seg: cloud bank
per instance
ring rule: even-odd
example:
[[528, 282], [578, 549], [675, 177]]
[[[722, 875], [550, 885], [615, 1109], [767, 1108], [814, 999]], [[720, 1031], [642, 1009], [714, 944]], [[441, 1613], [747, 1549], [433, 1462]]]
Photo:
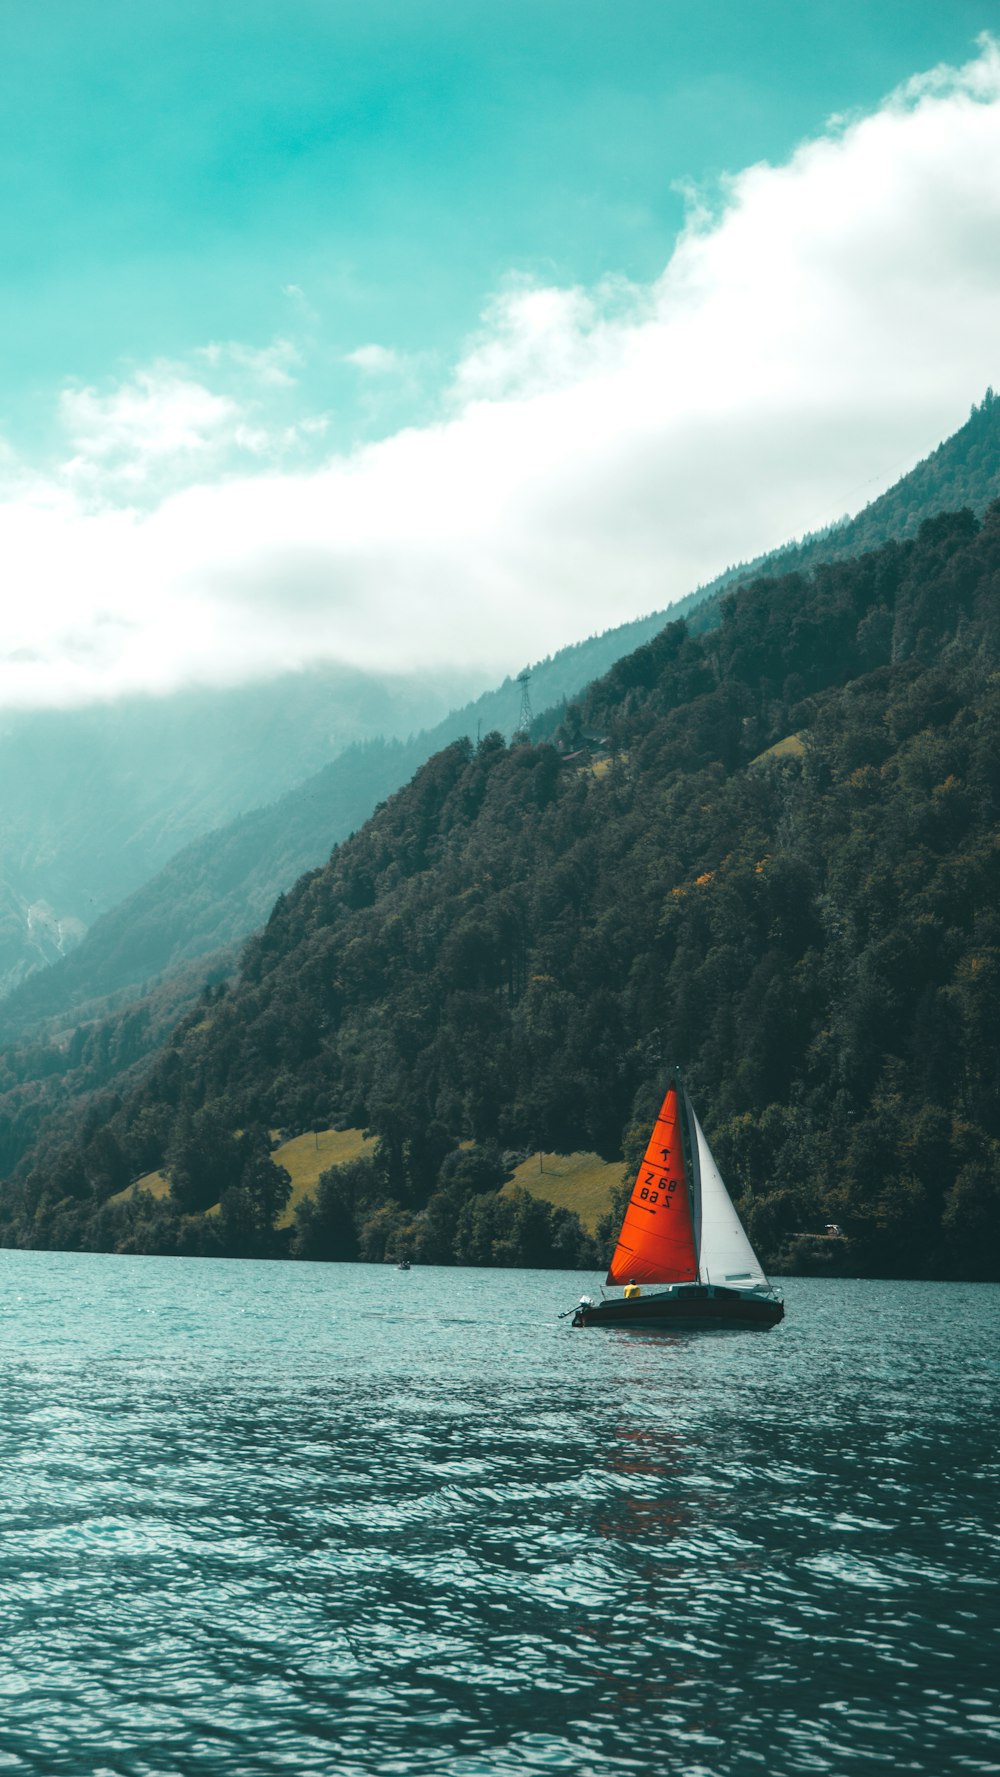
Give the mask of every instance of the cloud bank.
[[[351, 451], [323, 457], [324, 416], [307, 408], [308, 369], [296, 344], [203, 346], [188, 365], [153, 365], [110, 389], [65, 389], [59, 414], [67, 446], [59, 463], [29, 470], [11, 451], [1, 458], [0, 535], [6, 590], [0, 621], [0, 698], [6, 705], [60, 702], [267, 675], [325, 658], [396, 672], [454, 665], [500, 673], [591, 632], [669, 603], [723, 568], [861, 506], [951, 431], [997, 375], [1000, 356], [1000, 49], [986, 38], [969, 65], [916, 77], [869, 116], [835, 120], [782, 166], [756, 165], [727, 178], [710, 203], [697, 204], [659, 280], [641, 287], [611, 277], [596, 289], [540, 288], [515, 279], [491, 301], [453, 370], [434, 419]], [[346, 358], [367, 377], [390, 375], [399, 361], [391, 346], [365, 342]]]

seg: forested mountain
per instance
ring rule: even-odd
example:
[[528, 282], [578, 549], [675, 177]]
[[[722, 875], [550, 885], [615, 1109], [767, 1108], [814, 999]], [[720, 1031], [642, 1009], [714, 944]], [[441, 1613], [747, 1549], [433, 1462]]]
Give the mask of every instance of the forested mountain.
[[[392, 708], [387, 686], [371, 685], [363, 724], [356, 704], [363, 681], [336, 682], [321, 675], [220, 697], [206, 694], [146, 714], [149, 736], [137, 746], [134, 713], [76, 714], [70, 723], [75, 742], [58, 747], [43, 795], [30, 771], [24, 780], [25, 810], [47, 807], [49, 869], [60, 854], [53, 829], [67, 830], [67, 812], [52, 790], [57, 778], [71, 789], [70, 841], [64, 843], [62, 871], [77, 884], [75, 900], [63, 881], [57, 897], [62, 908], [85, 908], [84, 915], [55, 916], [48, 905], [0, 891], [0, 977], [34, 973], [0, 1005], [0, 1040], [8, 1040], [46, 1019], [90, 1014], [165, 974], [242, 940], [264, 920], [277, 895], [366, 819], [378, 801], [406, 782], [427, 758], [456, 738], [496, 728], [509, 735], [519, 719], [520, 687], [512, 679], [407, 739], [399, 738], [416, 707], [414, 686], [402, 684]], [[962, 428], [859, 516], [820, 535], [762, 557], [752, 571], [784, 572], [852, 555], [887, 539], [914, 535], [920, 522], [948, 505], [981, 511], [1000, 491], [1000, 404], [990, 390]], [[543, 713], [578, 695], [585, 685], [662, 628], [668, 614], [662, 611], [566, 648], [532, 668], [533, 706]], [[127, 771], [122, 856], [112, 840], [100, 867], [142, 884], [108, 911], [79, 861], [75, 823], [87, 825], [92, 844], [108, 830], [95, 825], [93, 797], [79, 793], [81, 771], [113, 803], [123, 762]], [[336, 760], [271, 803], [216, 829], [234, 794], [245, 808], [249, 784], [267, 788], [299, 776], [318, 746], [337, 750], [357, 727], [384, 730], [379, 738], [345, 747]], [[752, 570], [732, 569], [671, 608], [701, 630], [718, 622], [720, 593]], [[149, 750], [158, 759], [165, 800], [155, 820], [147, 811], [137, 836], [127, 837], [135, 785], [148, 797]], [[95, 762], [89, 749], [102, 734], [118, 763]], [[75, 777], [66, 778], [61, 756], [78, 748], [84, 742]], [[18, 803], [9, 777], [4, 799], [9, 829]], [[180, 718], [186, 739], [173, 768], [177, 740], [167, 730]], [[170, 854], [169, 861], [148, 880], [142, 880], [151, 862]], [[175, 806], [177, 775], [183, 779], [188, 804]]]
[[[378, 1134], [377, 1157], [335, 1173], [300, 1217], [292, 1251], [315, 1256], [380, 1256], [401, 1234], [422, 1259], [571, 1259], [590, 1252], [578, 1231], [497, 1199], [506, 1152], [590, 1147], [610, 1158], [636, 1145], [672, 1064], [681, 1063], [754, 1238], [772, 1264], [800, 1262], [826, 1221], [843, 1226], [853, 1270], [923, 1275], [1000, 1275], [1000, 503], [980, 522], [968, 510], [924, 523], [917, 538], [802, 574], [759, 580], [724, 601], [718, 628], [698, 636], [678, 621], [608, 672], [534, 744], [508, 745], [499, 733], [451, 744], [276, 906], [266, 928], [247, 945], [237, 981], [208, 989], [133, 1089], [91, 1102], [75, 1130], [43, 1128], [6, 1185], [0, 1207], [7, 1242], [145, 1250], [264, 1252], [283, 1250], [272, 1231], [284, 1191], [264, 1131], [361, 1124]], [[131, 1177], [166, 1166], [172, 1197], [116, 1196]], [[15, 1082], [1, 1101], [7, 1152], [15, 1152], [27, 1110]], [[587, 735], [606, 739], [602, 756], [576, 746]]]

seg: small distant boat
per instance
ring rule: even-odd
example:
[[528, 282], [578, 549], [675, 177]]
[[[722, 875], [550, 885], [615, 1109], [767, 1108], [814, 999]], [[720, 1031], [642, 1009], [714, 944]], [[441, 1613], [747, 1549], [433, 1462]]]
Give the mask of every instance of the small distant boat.
[[397, 1270], [402, 1271], [408, 1271], [412, 1268], [409, 1259], [404, 1257], [397, 1262]]
[[[608, 1285], [626, 1285], [625, 1299], [581, 1300], [572, 1318], [573, 1327], [708, 1328], [731, 1326], [770, 1327], [784, 1318], [783, 1299], [768, 1281], [737, 1214], [679, 1074], [666, 1093], [635, 1182], [606, 1280]], [[646, 1295], [643, 1285], [667, 1285]]]

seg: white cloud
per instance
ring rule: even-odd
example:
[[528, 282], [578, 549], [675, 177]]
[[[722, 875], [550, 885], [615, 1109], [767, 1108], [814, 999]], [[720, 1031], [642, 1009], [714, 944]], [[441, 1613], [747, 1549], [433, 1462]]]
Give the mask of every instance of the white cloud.
[[405, 365], [401, 355], [395, 351], [376, 343], [370, 343], [357, 348], [344, 356], [344, 361], [365, 373], [378, 376], [383, 376], [397, 373]]
[[[82, 501], [100, 506], [124, 499], [151, 505], [177, 489], [210, 476], [245, 469], [249, 462], [280, 461], [326, 431], [329, 416], [309, 413], [291, 419], [277, 409], [297, 387], [292, 371], [303, 362], [298, 348], [285, 338], [259, 349], [237, 341], [211, 342], [191, 354], [198, 373], [182, 363], [161, 360], [102, 391], [90, 385], [65, 387], [60, 394], [58, 416], [70, 453], [58, 467], [59, 484], [75, 489]], [[6, 468], [8, 481], [17, 466], [0, 458], [0, 469]]]
[[476, 401], [527, 397], [587, 381], [600, 359], [616, 355], [618, 342], [651, 313], [652, 291], [609, 278], [593, 292], [537, 286], [516, 277], [487, 306], [479, 333], [471, 340], [457, 368], [451, 393], [453, 406], [460, 408]]
[[172, 468], [189, 478], [203, 470], [206, 461], [234, 443], [254, 451], [253, 434], [238, 404], [166, 364], [159, 364], [102, 394], [92, 386], [64, 388], [60, 397], [60, 419], [72, 453], [62, 466], [63, 475], [72, 482], [106, 493], [123, 488], [135, 491], [152, 476], [159, 478]]
[[[712, 214], [701, 203], [659, 280], [642, 289], [611, 281], [593, 290], [538, 289], [515, 280], [491, 303], [457, 367], [438, 420], [292, 473], [279, 467], [287, 441], [321, 437], [322, 415], [275, 422], [247, 396], [208, 388], [209, 372], [225, 372], [222, 348], [201, 379], [161, 369], [105, 395], [78, 389], [63, 400], [74, 445], [71, 474], [13, 489], [0, 509], [0, 538], [10, 599], [0, 632], [0, 696], [9, 701], [100, 695], [134, 686], [261, 674], [326, 655], [368, 666], [421, 669], [442, 662], [501, 671], [598, 628], [668, 603], [722, 567], [827, 521], [872, 496], [955, 427], [1000, 369], [1000, 53], [987, 39], [970, 65], [917, 78], [870, 116], [833, 124], [781, 166], [753, 166], [726, 180]], [[174, 488], [151, 510], [83, 504], [78, 487], [118, 486], [169, 464]], [[388, 348], [367, 345], [350, 356], [367, 373], [390, 369]], [[261, 459], [256, 473], [238, 470], [248, 451]]]
[[297, 379], [292, 373], [302, 364], [302, 356], [297, 346], [288, 339], [280, 338], [263, 348], [253, 348], [239, 341], [213, 342], [199, 349], [197, 355], [214, 368], [229, 365], [249, 373], [250, 378], [265, 386], [273, 388], [288, 388], [294, 386]]

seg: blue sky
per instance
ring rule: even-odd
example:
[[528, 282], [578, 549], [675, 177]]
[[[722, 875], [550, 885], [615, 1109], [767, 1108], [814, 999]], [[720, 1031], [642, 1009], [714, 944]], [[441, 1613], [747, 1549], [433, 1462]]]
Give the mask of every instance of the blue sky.
[[7, 344], [0, 423], [27, 434], [50, 421], [53, 384], [104, 379], [130, 366], [231, 338], [259, 345], [305, 326], [285, 290], [296, 285], [310, 305], [310, 335], [322, 344], [312, 371], [336, 399], [339, 431], [376, 426], [340, 356], [371, 341], [434, 357], [419, 380], [433, 386], [489, 295], [513, 269], [555, 283], [592, 283], [610, 271], [645, 280], [661, 271], [685, 212], [682, 190], [764, 159], [779, 162], [832, 113], [869, 108], [916, 70], [966, 58], [997, 6], [935, 0], [673, 4], [665, 0], [268, 0], [167, 0], [46, 0], [45, 7], [7, 7], [0, 29], [0, 148], [7, 175], [2, 205], [4, 252], [0, 321]]
[[[8, 482], [0, 530], [34, 600], [36, 623], [0, 631], [0, 651], [28, 670], [0, 677], [0, 693], [21, 698], [104, 694], [143, 681], [163, 652], [114, 577], [139, 575], [148, 603], [191, 634], [173, 677], [262, 672], [276, 652], [265, 622], [258, 650], [224, 647], [230, 613], [270, 612], [269, 584], [303, 585], [285, 665], [314, 649], [365, 655], [363, 611], [418, 611], [424, 635], [440, 624], [440, 649], [492, 671], [684, 593], [689, 580], [867, 498], [953, 427], [998, 369], [983, 353], [916, 390], [904, 359], [897, 365], [899, 415], [859, 451], [840, 430], [810, 489], [795, 475], [784, 505], [773, 488], [714, 544], [708, 511], [673, 561], [632, 454], [581, 471], [500, 550], [489, 496], [524, 515], [496, 467], [496, 440], [557, 375], [564, 406], [613, 376], [650, 330], [650, 305], [694, 224], [708, 234], [739, 215], [759, 216], [762, 255], [781, 175], [811, 143], [841, 144], [886, 110], [920, 111], [905, 82], [983, 61], [980, 34], [1000, 24], [997, 0], [853, 0], [809, 5], [713, 0], [696, 8], [646, 0], [378, 0], [215, 3], [49, 0], [0, 16], [4, 366], [0, 410]], [[435, 536], [411, 515], [394, 550], [369, 526], [325, 533], [322, 514], [344, 504], [322, 475], [336, 461], [352, 486], [370, 481], [371, 450], [383, 445], [371, 508], [403, 506], [470, 409], [474, 420], [459, 453], [472, 481], [454, 497], [480, 514], [480, 530], [449, 517]], [[597, 478], [617, 488], [616, 526], [647, 541], [602, 605], [594, 588], [574, 597], [578, 562], [561, 515]], [[236, 563], [220, 561], [217, 528], [243, 498], [256, 510], [272, 499], [287, 515]], [[464, 575], [456, 533], [481, 563], [475, 621], [456, 642], [453, 596], [434, 606], [435, 578]], [[796, 401], [773, 402], [774, 379], [743, 392], [766, 428], [796, 425]], [[815, 402], [794, 448], [799, 455], [839, 410], [818, 360]], [[831, 236], [831, 325], [852, 253], [838, 199]], [[941, 162], [972, 222], [987, 199], [961, 185], [984, 141], [969, 139], [961, 165]], [[702, 412], [688, 390], [681, 420], [697, 435], [724, 410], [713, 387]], [[955, 82], [922, 90], [953, 141]], [[32, 543], [55, 511], [66, 547], [41, 559]], [[528, 588], [515, 623], [496, 617], [514, 575]], [[752, 242], [720, 278], [755, 282]], [[810, 375], [809, 356], [774, 373], [785, 390]], [[611, 403], [616, 426], [639, 381], [625, 377]], [[704, 288], [699, 350], [708, 354], [713, 294]], [[890, 150], [916, 163], [916, 126]], [[721, 362], [734, 330], [716, 303]], [[173, 590], [142, 563], [174, 561]], [[967, 280], [967, 243], [955, 245], [956, 287]], [[988, 77], [973, 94], [984, 113], [995, 102]], [[930, 313], [913, 359], [918, 366], [935, 330]], [[89, 561], [71, 593], [63, 562]], [[538, 578], [556, 588], [540, 620]], [[763, 163], [775, 179], [767, 190], [747, 172]], [[837, 426], [862, 425], [856, 401]], [[899, 254], [921, 236], [916, 213]], [[878, 216], [865, 235], [878, 257]], [[917, 209], [921, 180], [904, 191]]]

